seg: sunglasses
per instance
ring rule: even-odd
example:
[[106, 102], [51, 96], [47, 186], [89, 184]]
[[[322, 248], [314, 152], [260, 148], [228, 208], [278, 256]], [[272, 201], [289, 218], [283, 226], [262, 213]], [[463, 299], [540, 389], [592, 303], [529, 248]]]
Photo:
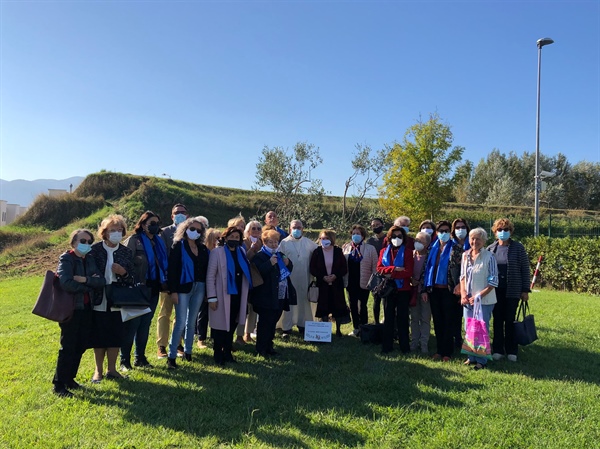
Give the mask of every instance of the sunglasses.
[[198, 232], [202, 232], [202, 229], [201, 228], [191, 227], [189, 228], [188, 228], [191, 232], [198, 231]]
[[402, 234], [394, 234], [393, 233], [392, 238], [402, 238]]
[[255, 231], [259, 231], [262, 229], [259, 227], [251, 227], [251, 230]]
[[508, 228], [502, 228], [504, 229], [500, 229], [496, 230], [499, 231], [510, 232], [510, 229]]
[[456, 226], [455, 229], [467, 229], [466, 226]]
[[93, 239], [81, 239], [80, 238], [79, 243], [84, 244], [91, 244], [93, 243]]
[[448, 233], [451, 231], [447, 229], [443, 230], [438, 230], [438, 232], [442, 234]]

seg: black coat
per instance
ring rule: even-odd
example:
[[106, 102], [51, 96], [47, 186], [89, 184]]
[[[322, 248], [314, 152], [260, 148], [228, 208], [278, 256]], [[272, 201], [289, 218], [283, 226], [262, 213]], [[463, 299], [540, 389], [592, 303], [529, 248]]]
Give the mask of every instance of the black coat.
[[348, 308], [346, 304], [343, 278], [348, 271], [346, 259], [341, 248], [334, 246], [333, 252], [332, 274], [336, 275], [336, 280], [330, 285], [322, 279], [328, 275], [323, 252], [323, 248], [320, 245], [312, 254], [310, 264], [310, 274], [316, 278], [316, 284], [319, 289], [319, 297], [315, 316], [322, 318], [331, 313], [334, 317], [345, 316], [348, 312]]
[[[134, 269], [133, 254], [129, 248], [121, 244], [120, 244], [113, 254], [113, 262], [122, 266], [126, 271], [125, 276], [117, 275], [117, 281], [123, 283], [129, 283], [133, 282], [134, 276]], [[95, 259], [96, 265], [104, 277], [104, 270], [105, 272], [108, 256], [107, 252], [105, 249], [102, 240], [92, 245], [89, 255]]]
[[[263, 251], [259, 251], [254, 256], [251, 262], [259, 271], [263, 279], [263, 284], [253, 288], [250, 300], [254, 307], [276, 310], [289, 310], [289, 305], [297, 305], [297, 300], [296, 291], [291, 281], [291, 277], [287, 276], [287, 298], [280, 300], [278, 297], [280, 277], [280, 270], [278, 264], [273, 265], [270, 260], [270, 256]], [[290, 272], [293, 270], [293, 265], [290, 259], [287, 267]]]
[[[66, 291], [75, 295], [75, 310], [84, 310], [84, 295], [87, 293], [93, 305], [99, 305], [102, 301], [102, 289], [105, 284], [104, 274], [100, 272], [93, 257], [88, 256], [84, 258], [78, 257], [73, 250], [63, 253], [60, 257], [57, 272], [61, 286]], [[74, 280], [74, 276], [85, 276], [87, 280], [84, 284]]]
[[186, 240], [180, 240], [174, 244], [169, 254], [167, 276], [168, 292], [187, 293], [191, 292], [193, 286], [193, 282], [181, 284], [182, 262], [182, 251], [183, 247], [192, 260], [194, 264], [194, 273], [196, 278], [195, 282], [206, 282], [206, 278], [209, 256], [209, 249], [203, 244], [197, 244], [198, 250], [198, 257], [193, 254]]

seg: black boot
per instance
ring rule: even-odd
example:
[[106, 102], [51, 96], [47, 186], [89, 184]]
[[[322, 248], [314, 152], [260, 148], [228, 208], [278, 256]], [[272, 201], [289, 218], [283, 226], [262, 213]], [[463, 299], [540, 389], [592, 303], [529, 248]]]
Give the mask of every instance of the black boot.
[[174, 358], [167, 358], [167, 369], [171, 370], [173, 369], [177, 369], [178, 367], [176, 363], [176, 359]]

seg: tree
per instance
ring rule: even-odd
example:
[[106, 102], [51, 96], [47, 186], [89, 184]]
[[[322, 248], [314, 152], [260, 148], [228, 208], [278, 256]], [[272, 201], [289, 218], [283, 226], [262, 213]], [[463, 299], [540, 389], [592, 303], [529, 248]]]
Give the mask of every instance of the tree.
[[388, 151], [386, 159], [388, 169], [383, 178], [383, 184], [380, 189], [380, 202], [383, 208], [392, 216], [403, 214], [411, 215], [415, 217], [428, 216], [432, 218], [439, 212], [444, 201], [450, 191], [450, 176], [456, 163], [461, 160], [464, 148], [456, 146], [452, 148], [453, 136], [449, 126], [443, 123], [437, 114], [432, 114], [427, 122], [420, 120], [407, 130], [402, 143], [395, 143]]
[[385, 170], [385, 150], [375, 151], [368, 145], [356, 144], [351, 165], [353, 171], [344, 183], [341, 214], [332, 214], [325, 225], [339, 231], [347, 231], [354, 223], [369, 223], [372, 217], [382, 215], [378, 207], [367, 203], [365, 199], [369, 193], [376, 191], [377, 184]]
[[320, 179], [311, 179], [311, 172], [322, 163], [319, 148], [305, 142], [298, 142], [291, 151], [278, 147], [270, 148], [266, 146], [262, 149], [262, 154], [256, 166], [256, 186], [261, 187], [268, 187], [273, 191], [275, 196], [274, 200], [277, 205], [275, 209], [282, 223], [288, 222], [294, 219], [300, 219], [307, 225], [314, 221], [320, 220], [322, 216], [321, 204], [325, 193]]

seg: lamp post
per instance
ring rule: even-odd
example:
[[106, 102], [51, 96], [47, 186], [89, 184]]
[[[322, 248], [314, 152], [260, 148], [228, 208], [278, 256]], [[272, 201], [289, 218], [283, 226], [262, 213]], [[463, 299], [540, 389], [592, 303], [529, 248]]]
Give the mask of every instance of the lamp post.
[[538, 66], [537, 89], [537, 106], [536, 129], [536, 142], [535, 165], [535, 216], [534, 235], [535, 237], [539, 236], [539, 207], [540, 183], [540, 160], [539, 139], [540, 117], [540, 92], [541, 70], [541, 51], [543, 46], [551, 44], [555, 42], [549, 38], [542, 38], [537, 40], [538, 54]]

